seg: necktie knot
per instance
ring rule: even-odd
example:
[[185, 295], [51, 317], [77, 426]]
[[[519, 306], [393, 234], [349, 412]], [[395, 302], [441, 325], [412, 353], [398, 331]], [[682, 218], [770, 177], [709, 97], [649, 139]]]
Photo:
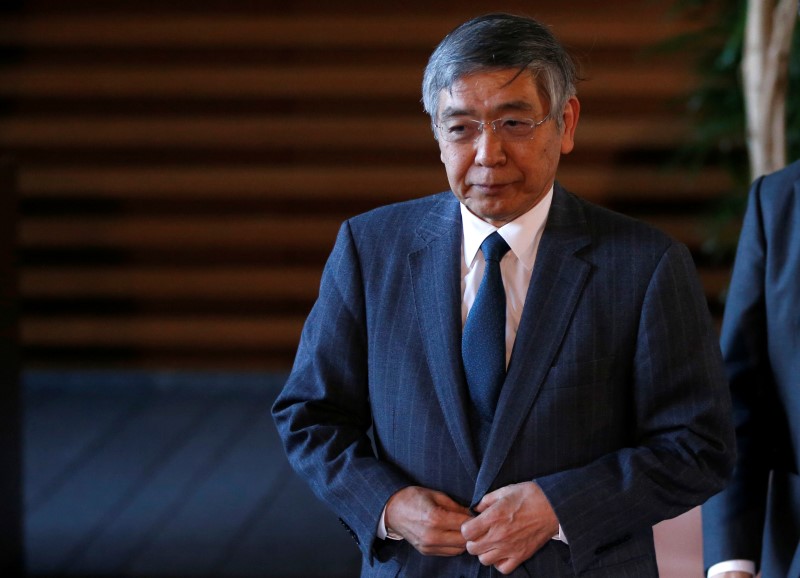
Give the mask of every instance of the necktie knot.
[[486, 261], [492, 261], [499, 262], [502, 258], [510, 249], [509, 245], [497, 231], [495, 231], [485, 239], [481, 245], [481, 250]]

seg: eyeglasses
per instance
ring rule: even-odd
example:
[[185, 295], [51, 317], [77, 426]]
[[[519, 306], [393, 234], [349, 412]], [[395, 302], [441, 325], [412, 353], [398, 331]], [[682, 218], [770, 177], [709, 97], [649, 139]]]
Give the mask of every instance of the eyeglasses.
[[446, 141], [456, 143], [466, 143], [476, 141], [483, 131], [485, 126], [490, 125], [494, 134], [503, 141], [523, 141], [532, 139], [536, 128], [551, 118], [549, 114], [540, 121], [528, 118], [505, 117], [486, 122], [473, 119], [466, 119], [456, 118], [447, 120], [436, 126], [439, 136]]

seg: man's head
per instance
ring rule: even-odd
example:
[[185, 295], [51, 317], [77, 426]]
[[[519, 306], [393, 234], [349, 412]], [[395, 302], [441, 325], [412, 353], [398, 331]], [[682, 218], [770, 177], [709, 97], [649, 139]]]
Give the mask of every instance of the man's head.
[[[543, 97], [553, 110], [559, 111], [563, 109], [568, 99], [576, 94], [577, 73], [574, 61], [546, 26], [530, 18], [498, 13], [477, 17], [459, 26], [444, 38], [432, 54], [425, 70], [423, 82], [423, 103], [435, 126], [440, 92], [451, 88], [455, 81], [474, 72], [501, 69], [513, 69], [532, 75]], [[560, 125], [561, 120], [555, 115], [556, 123]]]
[[430, 114], [451, 188], [459, 201], [478, 217], [498, 227], [515, 219], [536, 205], [552, 187], [561, 154], [571, 152], [580, 109], [575, 93], [576, 72], [571, 58], [545, 27], [531, 19], [496, 13], [475, 19], [462, 25], [445, 38], [430, 58], [423, 84], [423, 97], [426, 109]]

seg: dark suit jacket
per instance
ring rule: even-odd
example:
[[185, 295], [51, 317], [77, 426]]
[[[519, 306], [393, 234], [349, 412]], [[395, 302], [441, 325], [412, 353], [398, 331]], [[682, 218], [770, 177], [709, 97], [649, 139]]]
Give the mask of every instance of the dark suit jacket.
[[751, 188], [724, 316], [721, 342], [732, 394], [739, 458], [730, 487], [703, 507], [705, 563], [709, 566], [726, 559], [751, 559], [761, 566], [763, 578], [800, 577], [800, 478], [797, 473], [800, 460], [800, 164], [799, 160], [783, 170], [757, 180]]
[[553, 506], [570, 544], [551, 541], [512, 575], [558, 577], [580, 575], [617, 578], [657, 576], [651, 525], [698, 505], [721, 488], [733, 463], [729, 402], [717, 340], [691, 258], [686, 248], [650, 227], [585, 202], [556, 186], [485, 459], [478, 463], [468, 423], [468, 399], [460, 355], [462, 229], [458, 202], [450, 192], [378, 209], [344, 223], [324, 272], [319, 296], [305, 327], [293, 370], [273, 412], [291, 463], [349, 527], [365, 555], [362, 576], [450, 577], [488, 575], [474, 556], [423, 557], [405, 542], [381, 541], [374, 537], [382, 509], [393, 492], [412, 484], [442, 491], [464, 505], [474, 505], [489, 491], [517, 482], [536, 480]]

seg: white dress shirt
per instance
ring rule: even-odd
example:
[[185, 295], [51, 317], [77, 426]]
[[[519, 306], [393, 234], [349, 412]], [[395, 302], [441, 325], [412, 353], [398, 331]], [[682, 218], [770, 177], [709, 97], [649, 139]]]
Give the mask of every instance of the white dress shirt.
[[731, 560], [718, 563], [709, 568], [707, 578], [712, 578], [725, 572], [731, 572], [736, 571], [749, 573], [755, 577], [755, 564], [753, 561], [745, 560]]
[[479, 247], [488, 236], [497, 231], [509, 245], [511, 250], [505, 254], [500, 263], [500, 268], [506, 295], [506, 364], [508, 365], [519, 325], [540, 241], [552, 201], [553, 187], [532, 209], [498, 229], [474, 215], [462, 204], [461, 209], [463, 231], [462, 246], [462, 327], [472, 306], [482, 280], [486, 262]]
[[[497, 230], [512, 249], [501, 258], [500, 267], [506, 295], [507, 312], [506, 317], [506, 365], [508, 365], [519, 325], [539, 245], [552, 201], [553, 186], [549, 192], [530, 210], [498, 229], [473, 214], [462, 204], [460, 205], [463, 231], [462, 242], [461, 284], [462, 296], [462, 327], [472, 306], [483, 276], [485, 262], [480, 246], [489, 235]], [[401, 539], [387, 532], [383, 509], [376, 535], [381, 539]], [[568, 542], [559, 524], [559, 533], [553, 538]]]

